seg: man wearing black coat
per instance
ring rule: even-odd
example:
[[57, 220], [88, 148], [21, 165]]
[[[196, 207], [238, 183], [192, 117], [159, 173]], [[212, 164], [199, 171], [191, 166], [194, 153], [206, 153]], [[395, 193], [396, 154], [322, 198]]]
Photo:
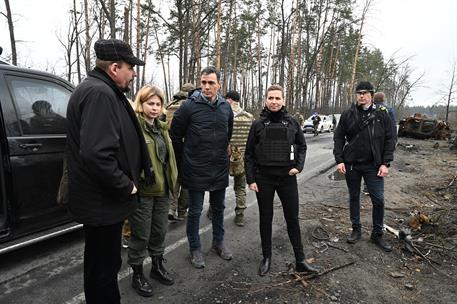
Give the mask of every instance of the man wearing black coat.
[[337, 165], [337, 170], [345, 176], [349, 192], [350, 217], [352, 224], [352, 233], [347, 239], [347, 243], [355, 244], [362, 236], [360, 214], [360, 199], [361, 179], [363, 178], [369, 192], [373, 206], [372, 217], [373, 224], [371, 239], [377, 246], [387, 252], [392, 250], [391, 246], [383, 240], [384, 198], [384, 178], [388, 175], [390, 163], [393, 159], [393, 153], [395, 146], [394, 138], [392, 132], [392, 123], [386, 108], [373, 103], [374, 88], [370, 82], [362, 81], [357, 85], [356, 90], [357, 103], [352, 105], [350, 109], [343, 112], [334, 134], [334, 155]]
[[145, 63], [134, 56], [131, 47], [120, 39], [97, 40], [94, 46], [97, 58], [95, 68], [88, 73], [88, 77], [76, 88], [70, 99], [67, 111], [68, 128], [66, 156], [68, 164], [69, 210], [74, 219], [84, 225], [85, 242], [84, 261], [84, 290], [87, 303], [121, 303], [117, 279], [117, 274], [121, 266], [121, 232], [124, 219], [135, 209], [138, 202], [136, 193], [141, 172], [144, 171], [146, 180], [152, 183], [151, 165], [144, 139], [136, 117], [124, 93], [129, 91], [131, 83], [136, 75], [133, 67]]
[[225, 191], [229, 181], [229, 166], [228, 145], [231, 138], [233, 125], [233, 113], [229, 104], [218, 92], [220, 88], [220, 73], [215, 67], [207, 67], [202, 70], [200, 79], [201, 89], [190, 92], [190, 96], [174, 114], [171, 126], [170, 133], [178, 163], [182, 187], [189, 190], [189, 207], [186, 230], [191, 254], [190, 259], [193, 266], [197, 268], [205, 268], [205, 263], [201, 249], [199, 230], [199, 220], [202, 211], [205, 191], [209, 191], [209, 199], [212, 212], [213, 233], [212, 250], [222, 258], [229, 261], [233, 256], [224, 243], [224, 227], [223, 223], [225, 203]]

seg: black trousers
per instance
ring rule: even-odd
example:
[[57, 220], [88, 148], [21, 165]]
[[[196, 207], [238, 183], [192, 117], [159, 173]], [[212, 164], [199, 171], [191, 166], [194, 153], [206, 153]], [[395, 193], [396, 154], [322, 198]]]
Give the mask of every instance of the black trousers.
[[121, 234], [123, 222], [110, 225], [97, 227], [84, 225], [85, 244], [84, 259], [84, 288], [86, 304], [116, 304], [120, 303], [120, 296], [117, 277], [119, 271], [122, 263], [121, 254]]
[[259, 190], [256, 194], [259, 208], [260, 220], [260, 232], [263, 257], [271, 257], [272, 251], [272, 235], [273, 203], [275, 192], [278, 194], [283, 208], [284, 217], [287, 225], [287, 230], [290, 241], [292, 245], [295, 257], [298, 262], [304, 259], [304, 254], [298, 216], [299, 206], [299, 202], [296, 176], [286, 176], [276, 177], [261, 175], [256, 175], [256, 182]]

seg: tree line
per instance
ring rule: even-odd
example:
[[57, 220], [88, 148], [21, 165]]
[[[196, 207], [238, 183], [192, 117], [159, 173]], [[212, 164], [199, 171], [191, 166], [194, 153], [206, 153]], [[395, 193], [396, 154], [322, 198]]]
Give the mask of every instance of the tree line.
[[[409, 101], [411, 92], [420, 82], [423, 75], [413, 79], [410, 58], [384, 57], [379, 49], [366, 46], [364, 42], [364, 27], [374, 0], [286, 0], [165, 0], [159, 6], [155, 0], [74, 0], [68, 12], [69, 23], [64, 36], [58, 37], [66, 64], [65, 78], [77, 85], [94, 65], [93, 43], [100, 38], [114, 38], [121, 39], [131, 44], [137, 56], [145, 61], [151, 58], [159, 64], [163, 80], [163, 87], [169, 101], [177, 89], [170, 83], [178, 82], [180, 86], [187, 82], [198, 84], [199, 73], [203, 66], [213, 65], [220, 69], [222, 74], [222, 93], [233, 89], [239, 91], [242, 97], [242, 106], [253, 113], [259, 112], [262, 107], [266, 88], [271, 84], [279, 84], [285, 88], [287, 107], [290, 112], [298, 111], [306, 116], [314, 110], [324, 114], [341, 112], [354, 100], [353, 89], [357, 81], [370, 80], [377, 90], [385, 92], [389, 105], [401, 110]], [[7, 10], [4, 15], [8, 16], [13, 64], [17, 64], [13, 21], [9, 0], [4, 0]], [[144, 84], [155, 80], [143, 67], [137, 67], [137, 76], [132, 95]], [[175, 61], [177, 68], [172, 68]]]

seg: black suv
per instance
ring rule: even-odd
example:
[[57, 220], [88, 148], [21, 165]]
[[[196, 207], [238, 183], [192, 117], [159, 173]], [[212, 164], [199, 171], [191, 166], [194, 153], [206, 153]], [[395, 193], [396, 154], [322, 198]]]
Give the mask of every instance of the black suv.
[[61, 176], [66, 138], [66, 111], [69, 98], [74, 88], [72, 84], [52, 74], [16, 67], [0, 62], [0, 200], [0, 254], [29, 243], [79, 227], [71, 221], [65, 208], [56, 204], [56, 197]]

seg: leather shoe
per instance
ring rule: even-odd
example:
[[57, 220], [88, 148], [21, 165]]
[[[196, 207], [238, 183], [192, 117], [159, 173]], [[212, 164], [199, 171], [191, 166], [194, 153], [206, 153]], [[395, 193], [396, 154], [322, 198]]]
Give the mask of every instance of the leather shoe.
[[151, 260], [152, 260], [151, 266], [150, 277], [157, 280], [161, 283], [165, 285], [172, 285], [174, 284], [174, 280], [165, 268], [163, 264], [167, 261], [163, 258], [163, 254], [158, 256], [151, 256]]
[[260, 276], [264, 276], [269, 272], [271, 264], [271, 258], [269, 257], [264, 257], [261, 261], [259, 266], [259, 270], [258, 273]]
[[351, 244], [355, 244], [357, 241], [361, 239], [361, 229], [359, 228], [353, 228], [351, 235], [347, 237], [347, 242]]
[[392, 246], [386, 243], [383, 239], [382, 235], [371, 234], [371, 241], [375, 244], [380, 248], [386, 252], [391, 252], [392, 250]]
[[132, 271], [133, 269], [132, 282], [132, 288], [141, 296], [146, 297], [150, 297], [153, 295], [153, 291], [152, 287], [149, 282], [145, 277], [143, 271], [143, 265], [141, 264], [139, 265], [131, 265]]
[[299, 272], [305, 272], [318, 273], [318, 267], [313, 266], [309, 264], [306, 260], [302, 260], [304, 261], [296, 262], [296, 271]]
[[221, 243], [217, 244], [213, 244], [211, 251], [212, 251], [219, 255], [222, 259], [227, 260], [231, 260], [233, 257], [233, 255], [231, 251], [226, 247], [225, 247], [224, 243]]
[[196, 249], [196, 250], [191, 251], [190, 260], [191, 260], [191, 264], [196, 268], [200, 269], [205, 267], [205, 263], [203, 255], [200, 249]]

